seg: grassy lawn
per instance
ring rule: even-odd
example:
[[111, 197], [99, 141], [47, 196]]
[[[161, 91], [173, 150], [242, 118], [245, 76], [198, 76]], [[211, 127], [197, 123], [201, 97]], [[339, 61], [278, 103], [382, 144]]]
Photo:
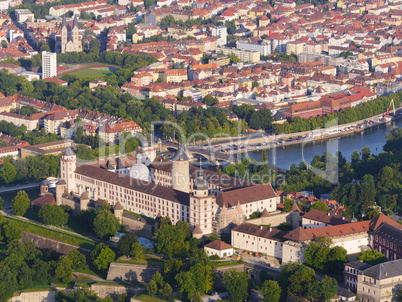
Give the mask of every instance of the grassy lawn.
[[213, 262], [210, 264], [214, 267], [224, 266], [228, 266], [240, 264], [245, 263], [241, 260], [237, 260], [239, 261], [234, 261], [218, 262]]
[[78, 65], [82, 66], [79, 68], [82, 68], [102, 65], [103, 66], [113, 67], [116, 68], [120, 68], [120, 66], [106, 63], [96, 62], [94, 62], [92, 63], [73, 64], [64, 64], [61, 66], [68, 67], [74, 67]]
[[141, 294], [141, 295], [134, 297], [136, 299], [141, 301], [152, 302], [164, 302], [168, 300], [164, 300], [156, 297], [152, 297], [148, 295], [144, 294]]
[[99, 77], [106, 74], [107, 75], [112, 74], [112, 72], [110, 71], [94, 69], [95, 68], [92, 68], [88, 69], [80, 70], [68, 73], [66, 74], [74, 75], [78, 77], [78, 78], [87, 77]]
[[[103, 279], [106, 279], [107, 275], [107, 271], [100, 271], [96, 269], [97, 268], [91, 266], [87, 266], [87, 267], [82, 269], [78, 269], [77, 272], [83, 273], [96, 276]], [[84, 280], [82, 281], [87, 281], [89, 280]], [[80, 277], [80, 280], [83, 280], [81, 278]], [[85, 277], [84, 275], [83, 277]]]
[[84, 248], [92, 250], [95, 246], [95, 242], [89, 239], [84, 238], [65, 233], [59, 231], [46, 228], [38, 224], [35, 224], [31, 222], [26, 221], [22, 221], [18, 219], [9, 216], [5, 216], [5, 219], [13, 221], [19, 225], [22, 230], [43, 236], [49, 238], [57, 240], [64, 242]]
[[50, 290], [53, 288], [45, 284], [45, 286], [38, 286], [30, 288], [26, 288], [19, 290], [15, 292], [14, 291], [14, 296], [17, 296], [24, 292], [34, 292], [41, 291]]
[[144, 265], [159, 266], [163, 266], [164, 262], [163, 260], [155, 256], [151, 255], [145, 255], [145, 257], [146, 258], [137, 260], [131, 259], [126, 260], [120, 259], [123, 257], [119, 257], [119, 258], [117, 261], [117, 263], [122, 263], [137, 264]]

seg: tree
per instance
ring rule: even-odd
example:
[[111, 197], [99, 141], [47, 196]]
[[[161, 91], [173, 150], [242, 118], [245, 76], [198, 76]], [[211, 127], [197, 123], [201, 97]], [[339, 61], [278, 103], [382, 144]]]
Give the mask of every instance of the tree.
[[67, 256], [70, 260], [72, 265], [72, 267], [74, 270], [78, 269], [82, 269], [86, 267], [87, 265], [86, 258], [84, 254], [79, 251], [75, 249], [68, 252]]
[[204, 265], [200, 263], [197, 263], [190, 268], [190, 273], [193, 275], [192, 280], [194, 281], [196, 290], [198, 292], [208, 292], [212, 290], [213, 289], [214, 277], [214, 272], [211, 266], [207, 265]]
[[55, 276], [62, 281], [62, 282], [67, 283], [71, 280], [71, 276], [73, 268], [72, 267], [72, 263], [70, 259], [66, 256], [61, 256], [57, 264], [55, 271]]
[[309, 285], [314, 281], [316, 276], [315, 271], [311, 268], [297, 262], [289, 262], [282, 266], [281, 269], [283, 273], [284, 280], [286, 280], [288, 291], [294, 293], [299, 293], [303, 295], [308, 294]]
[[364, 251], [358, 256], [358, 260], [361, 261], [362, 261], [371, 265], [374, 265], [382, 263], [387, 261], [387, 257], [383, 254], [377, 251], [377, 250], [370, 249]]
[[168, 298], [172, 295], [173, 291], [172, 287], [167, 283], [165, 283], [164, 287], [160, 289], [159, 288], [159, 292], [163, 298], [167, 299]]
[[335, 273], [340, 273], [343, 269], [343, 264], [347, 262], [347, 252], [345, 248], [338, 246], [334, 246], [336, 247], [331, 248], [329, 252], [327, 257], [327, 261], [325, 265], [325, 271], [337, 274]]
[[209, 95], [206, 95], [203, 99], [203, 104], [204, 102], [207, 106], [211, 106], [217, 104], [219, 101], [214, 97], [208, 94]]
[[156, 272], [152, 277], [152, 279], [156, 284], [158, 288], [162, 288], [164, 284], [163, 278], [161, 274], [158, 272]]
[[21, 238], [23, 230], [14, 222], [10, 221], [3, 225], [4, 236], [6, 240], [8, 243], [14, 240], [18, 240]]
[[158, 292], [158, 287], [155, 281], [154, 280], [150, 280], [150, 281], [147, 286], [147, 290], [149, 295], [152, 297]]
[[1, 47], [3, 48], [7, 48], [8, 44], [6, 40], [2, 40], [1, 43]]
[[318, 286], [316, 287], [318, 290], [318, 297], [315, 297], [321, 299], [325, 301], [327, 301], [333, 297], [337, 294], [338, 283], [335, 279], [330, 277], [326, 275], [319, 283], [318, 281]]
[[366, 160], [370, 157], [371, 153], [371, 152], [370, 148], [366, 146], [367, 147], [363, 147], [362, 150], [362, 159], [365, 160]]
[[322, 211], [327, 212], [329, 211], [329, 207], [325, 202], [319, 201], [315, 201], [317, 202], [314, 202], [310, 208], [310, 210], [314, 209]]
[[282, 290], [277, 281], [267, 280], [263, 283], [261, 291], [264, 297], [263, 300], [265, 302], [278, 302], [280, 298]]
[[284, 210], [285, 212], [289, 212], [291, 209], [293, 204], [293, 200], [289, 198], [287, 198], [284, 202]]
[[142, 259], [144, 257], [143, 252], [143, 248], [141, 244], [137, 242], [134, 242], [132, 245], [130, 253], [130, 256], [135, 260]]
[[126, 233], [117, 243], [117, 249], [119, 254], [121, 255], [128, 256], [126, 257], [130, 256], [131, 248], [132, 250], [132, 246], [136, 241], [137, 243], [137, 237], [135, 234], [131, 233]]
[[252, 88], [255, 88], [260, 86], [259, 82], [257, 81], [253, 81], [252, 84]]
[[14, 214], [18, 216], [23, 216], [26, 212], [30, 205], [30, 201], [28, 196], [26, 192], [21, 190], [22, 191], [19, 191], [12, 201], [13, 211]]
[[119, 220], [111, 213], [109, 209], [102, 209], [98, 214], [94, 220], [94, 231], [97, 238], [104, 239], [108, 239], [111, 237], [115, 236], [120, 226]]
[[5, 210], [5, 203], [2, 197], [0, 195], [0, 210]]
[[105, 243], [99, 243], [91, 253], [91, 258], [93, 262], [94, 265], [100, 270], [104, 270], [108, 269], [110, 263], [115, 260], [116, 256], [112, 249], [104, 244]]
[[38, 213], [38, 215], [40, 218], [42, 223], [50, 225], [58, 226], [62, 226], [67, 224], [68, 218], [68, 214], [64, 212], [64, 210], [58, 206], [51, 204], [46, 204], [45, 206], [41, 207]]
[[238, 272], [231, 270], [224, 273], [223, 279], [223, 283], [225, 286], [229, 294], [230, 300], [234, 302], [239, 302], [244, 300], [248, 298], [249, 292], [249, 277], [247, 273], [242, 272]]
[[360, 159], [360, 155], [359, 151], [355, 150], [355, 152], [354, 150], [351, 156], [352, 163], [355, 163], [359, 161]]
[[0, 176], [4, 183], [9, 184], [13, 182], [14, 181], [17, 174], [17, 172], [13, 165], [11, 163], [9, 158], [5, 158], [1, 169], [0, 170]]

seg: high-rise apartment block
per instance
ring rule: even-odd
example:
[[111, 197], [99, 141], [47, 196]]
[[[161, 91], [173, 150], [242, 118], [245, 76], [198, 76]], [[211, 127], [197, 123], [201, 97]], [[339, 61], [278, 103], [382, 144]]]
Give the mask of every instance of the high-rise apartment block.
[[57, 54], [44, 51], [43, 53], [42, 51], [42, 79], [49, 78], [57, 76]]

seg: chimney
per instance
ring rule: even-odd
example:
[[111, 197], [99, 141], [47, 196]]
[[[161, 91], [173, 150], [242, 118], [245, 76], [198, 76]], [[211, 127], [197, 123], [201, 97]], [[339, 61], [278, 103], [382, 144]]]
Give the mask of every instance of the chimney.
[[263, 228], [262, 224], [260, 227], [260, 230], [264, 229]]
[[272, 230], [271, 226], [269, 229], [270, 233]]
[[330, 216], [330, 213], [328, 211], [327, 216]]
[[345, 220], [345, 217], [342, 217], [342, 220]]

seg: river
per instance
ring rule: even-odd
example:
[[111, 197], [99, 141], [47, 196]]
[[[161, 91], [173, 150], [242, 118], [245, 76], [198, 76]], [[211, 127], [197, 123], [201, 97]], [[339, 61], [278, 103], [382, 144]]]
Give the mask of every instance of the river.
[[[15, 192], [10, 192], [2, 193], [0, 194], [3, 199], [5, 202], [5, 206], [6, 208], [10, 207], [12, 200], [16, 195], [19, 192], [17, 191], [13, 191]], [[24, 190], [28, 195], [31, 201], [39, 197], [40, 191], [38, 186], [37, 188], [33, 188], [25, 189]]]
[[[285, 146], [280, 146], [273, 149], [268, 149], [268, 156], [270, 164], [278, 167], [287, 169], [293, 164], [298, 164], [303, 161], [306, 161], [310, 163], [314, 156], [323, 154], [324, 152], [329, 151], [334, 155], [337, 150], [340, 150], [345, 158], [349, 161], [351, 160], [351, 155], [354, 150], [358, 150], [360, 152], [363, 147], [369, 147], [374, 155], [381, 152], [385, 141], [386, 134], [394, 127], [402, 127], [402, 119], [397, 119], [397, 120], [388, 125], [382, 125], [357, 133], [348, 134], [340, 137], [329, 139], [291, 145]], [[251, 159], [259, 160], [261, 156], [261, 151], [249, 152]]]

